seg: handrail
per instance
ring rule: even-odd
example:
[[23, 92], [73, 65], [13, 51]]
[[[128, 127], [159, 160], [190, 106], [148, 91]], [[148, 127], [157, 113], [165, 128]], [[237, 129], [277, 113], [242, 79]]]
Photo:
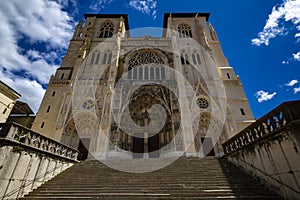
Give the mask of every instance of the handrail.
[[300, 119], [300, 100], [296, 101], [292, 101], [283, 103], [259, 119], [255, 122], [244, 129], [239, 133], [224, 143], [222, 144], [225, 154], [230, 154], [235, 152], [249, 145], [253, 144], [280, 129], [288, 124], [293, 121]]
[[59, 142], [42, 135], [31, 130], [23, 126], [16, 123], [0, 123], [0, 140], [5, 143], [9, 143], [15, 145], [20, 145], [28, 149], [32, 149], [38, 152], [38, 151], [63, 158], [69, 160], [77, 162], [78, 150], [72, 148]]
[[[230, 155], [232, 156], [239, 160], [243, 162], [247, 165], [262, 173], [266, 176], [274, 180], [280, 184], [288, 188], [298, 194], [300, 194], [300, 192], [297, 190], [296, 190], [290, 186], [275, 178], [271, 176], [262, 170], [258, 168], [244, 160], [239, 158], [239, 157], [235, 155]], [[277, 175], [279, 174], [274, 174]]]

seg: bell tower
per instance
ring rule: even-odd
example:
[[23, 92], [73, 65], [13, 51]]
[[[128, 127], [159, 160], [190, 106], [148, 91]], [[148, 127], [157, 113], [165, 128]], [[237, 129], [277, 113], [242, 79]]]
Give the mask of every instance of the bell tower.
[[[73, 85], [74, 81], [77, 77], [78, 70], [87, 56], [92, 50], [98, 44], [111, 37], [118, 34], [124, 37], [125, 31], [129, 29], [127, 15], [123, 14], [85, 14], [85, 24], [81, 20], [76, 27], [65, 56], [62, 60], [61, 66], [56, 71], [55, 75], [51, 76], [47, 89], [32, 127], [33, 130], [43, 134], [54, 139], [61, 141], [64, 135], [69, 135], [71, 139], [63, 141], [76, 148], [78, 145], [78, 137], [73, 136], [75, 127], [70, 128], [70, 132], [64, 134], [64, 129], [68, 126], [68, 123], [73, 123], [71, 119], [72, 117], [72, 103]], [[94, 53], [91, 61], [90, 62], [94, 64], [100, 64], [100, 62], [106, 55], [106, 61], [101, 64], [106, 65], [110, 64], [113, 55], [112, 46], [109, 46], [101, 51], [106, 53], [100, 55], [100, 52]]]

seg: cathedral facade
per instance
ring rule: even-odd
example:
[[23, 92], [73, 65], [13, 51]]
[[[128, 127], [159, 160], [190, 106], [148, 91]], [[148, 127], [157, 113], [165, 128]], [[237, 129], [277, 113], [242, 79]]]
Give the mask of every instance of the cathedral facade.
[[133, 37], [135, 30], [129, 30], [128, 16], [124, 14], [86, 14], [84, 25], [81, 21], [76, 28], [65, 56], [61, 65], [51, 77], [44, 97], [32, 127], [33, 130], [78, 149], [80, 153], [80, 160], [88, 156], [106, 158], [142, 158], [180, 156], [181, 155], [202, 157], [208, 155], [222, 156], [223, 152], [221, 144], [253, 122], [253, 116], [239, 78], [229, 64], [223, 52], [215, 30], [208, 21], [209, 13], [165, 13], [161, 37], [152, 37], [146, 34], [152, 30], [144, 27], [137, 31], [145, 33], [143, 37]]

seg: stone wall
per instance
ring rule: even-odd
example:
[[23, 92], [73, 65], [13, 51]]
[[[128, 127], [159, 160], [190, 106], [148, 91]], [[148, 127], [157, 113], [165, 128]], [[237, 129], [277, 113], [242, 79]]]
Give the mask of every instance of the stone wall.
[[14, 123], [5, 123], [0, 125], [0, 199], [17, 199], [23, 196], [66, 169], [72, 166], [76, 162], [77, 155], [77, 151], [58, 142], [45, 137], [22, 126]]
[[42, 184], [61, 172], [73, 165], [73, 163], [67, 162], [63, 160], [57, 160], [50, 157], [43, 157], [39, 155], [32, 152], [28, 152], [25, 150], [21, 150], [17, 147], [9, 146], [4, 146], [0, 148], [0, 197], [6, 199], [16, 199], [23, 196], [34, 189], [38, 187]]
[[230, 140], [223, 144], [224, 149], [227, 159], [251, 175], [259, 179], [271, 188], [275, 189], [280, 195], [287, 199], [300, 199], [300, 122], [299, 111], [300, 101], [293, 102], [288, 102], [281, 105], [242, 131]]

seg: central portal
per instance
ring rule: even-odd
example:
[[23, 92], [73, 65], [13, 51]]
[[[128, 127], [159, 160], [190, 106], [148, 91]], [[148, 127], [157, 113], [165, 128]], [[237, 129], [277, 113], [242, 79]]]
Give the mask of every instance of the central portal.
[[144, 153], [149, 153], [149, 158], [152, 158], [159, 157], [159, 137], [157, 133], [156, 135], [146, 138], [143, 137], [143, 134], [141, 134], [133, 138], [133, 149], [132, 147], [133, 157], [136, 158], [142, 158], [144, 157]]
[[[181, 117], [179, 103], [176, 95], [171, 90], [164, 86], [156, 85], [144, 85], [136, 89], [128, 98], [123, 97], [129, 101], [123, 102], [124, 105], [121, 111], [128, 106], [129, 110], [129, 117], [122, 117], [127, 115], [121, 113], [121, 119], [122, 123], [127, 125], [127, 120], [130, 119], [137, 125], [132, 127], [127, 131], [132, 133], [130, 134], [118, 127], [118, 123], [112, 121], [110, 139], [112, 143], [117, 145], [119, 150], [121, 149], [133, 154], [133, 158], [158, 158], [169, 152], [179, 150], [177, 151], [182, 151], [183, 147], [182, 139], [182, 135], [177, 135], [176, 144], [174, 139], [176, 134], [179, 130]], [[113, 150], [115, 146], [111, 145], [111, 150]], [[128, 124], [133, 123], [128, 120]], [[124, 94], [131, 92], [125, 91]]]

